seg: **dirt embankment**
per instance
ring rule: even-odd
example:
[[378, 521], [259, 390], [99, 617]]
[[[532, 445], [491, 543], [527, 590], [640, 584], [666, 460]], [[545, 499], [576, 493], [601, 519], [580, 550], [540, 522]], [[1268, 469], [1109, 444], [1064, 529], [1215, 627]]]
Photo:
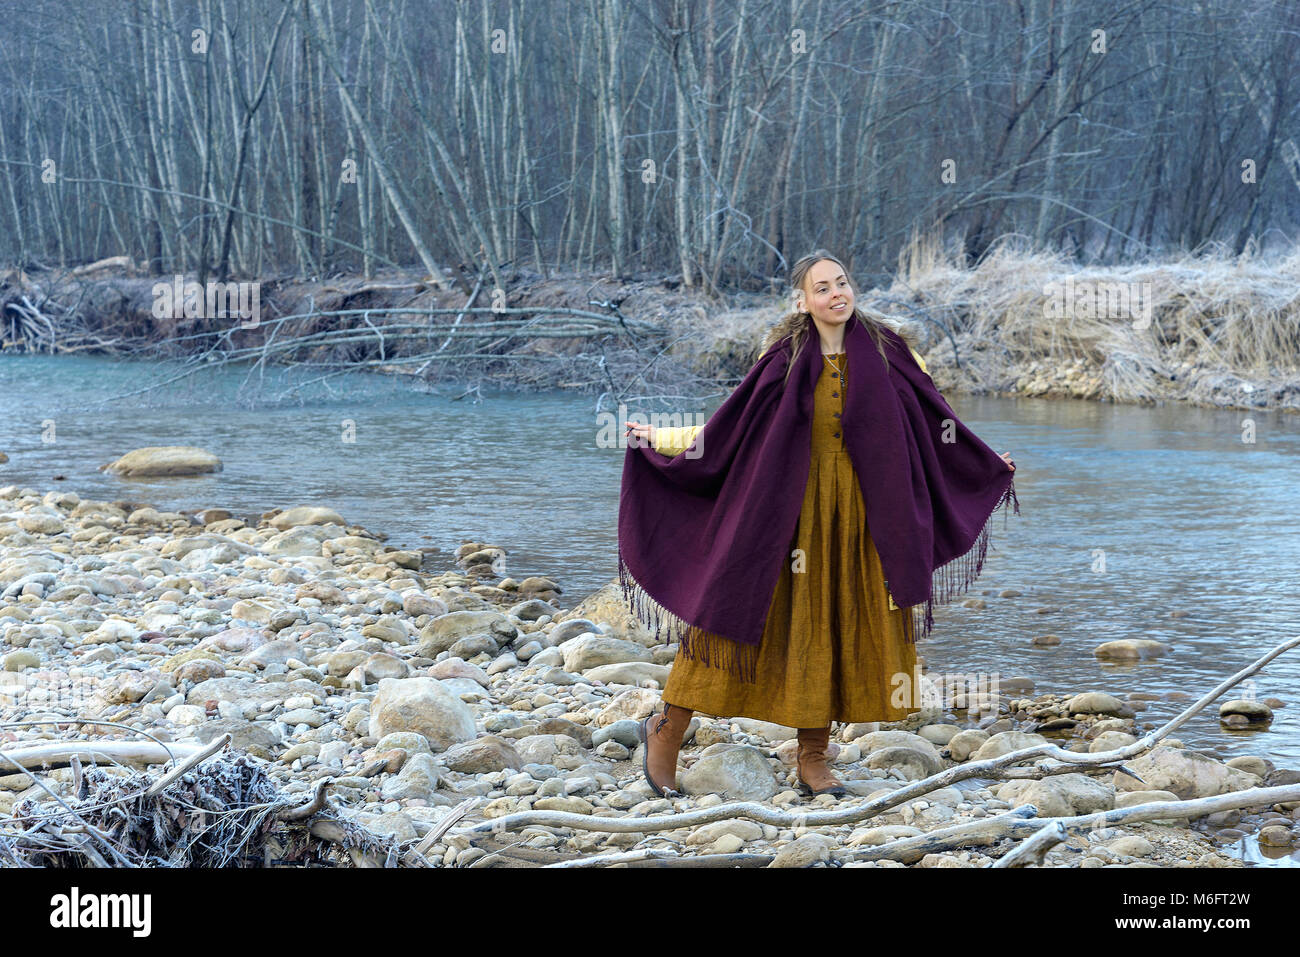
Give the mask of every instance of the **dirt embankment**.
[[[268, 278], [224, 301], [232, 307], [222, 316], [204, 287], [187, 287], [195, 278], [141, 276], [123, 256], [59, 273], [0, 272], [0, 349], [14, 351], [172, 357], [203, 355], [211, 362], [313, 363], [520, 390], [569, 389], [647, 403], [657, 397], [704, 396], [735, 385], [757, 359], [762, 338], [786, 306], [777, 282], [769, 294], [739, 293], [720, 299], [681, 286], [674, 277], [609, 278], [598, 274], [546, 278], [520, 269], [509, 274], [509, 290], [494, 290], [471, 277], [452, 288], [435, 288], [415, 273], [390, 271], [369, 279]], [[859, 301], [911, 328], [938, 387], [947, 391], [1140, 403], [1180, 402], [1219, 408], [1300, 411], [1300, 254], [1270, 262], [1199, 257], [1114, 267], [1079, 266], [1056, 256], [1001, 248], [974, 266], [957, 265], [931, 246], [919, 244], [906, 251], [891, 287], [861, 291]]]

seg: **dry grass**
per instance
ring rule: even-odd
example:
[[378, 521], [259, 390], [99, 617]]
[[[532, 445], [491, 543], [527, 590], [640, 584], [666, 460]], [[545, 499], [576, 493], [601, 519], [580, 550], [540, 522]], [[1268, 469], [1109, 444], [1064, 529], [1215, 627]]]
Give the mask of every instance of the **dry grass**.
[[[1173, 401], [1211, 407], [1300, 411], [1300, 251], [1267, 261], [1250, 254], [1239, 258], [1217, 253], [1119, 266], [1081, 266], [1060, 255], [1030, 250], [1012, 240], [1000, 244], [974, 266], [962, 265], [935, 240], [917, 239], [901, 252], [895, 281], [886, 289], [863, 290], [859, 301], [895, 319], [894, 326], [914, 335], [937, 384], [945, 390], [1014, 395], [1073, 397], [1142, 404]], [[780, 318], [786, 302], [782, 294], [755, 297], [741, 308], [715, 310], [687, 325], [678, 317], [681, 338], [671, 353], [698, 374], [735, 380], [753, 364], [765, 331]], [[1052, 316], [1045, 307], [1054, 283], [1063, 291], [1069, 279], [1076, 293], [1088, 282], [1105, 295], [1095, 316], [1076, 299]], [[1125, 288], [1137, 292], [1135, 315], [1115, 295]]]
[[[1055, 255], [1033, 252], [1005, 242], [972, 267], [957, 265], [931, 242], [917, 241], [900, 258], [898, 277], [886, 295], [911, 302], [950, 325], [957, 345], [932, 336], [927, 362], [948, 384], [969, 389], [1086, 397], [1140, 403], [1174, 400], [1200, 405], [1242, 408], [1300, 408], [1300, 251], [1266, 261], [1251, 255], [1235, 258], [1218, 253], [1119, 266], [1080, 266]], [[1045, 304], [1053, 283], [1064, 289], [1067, 279], [1113, 292], [1125, 287], [1138, 290], [1149, 313], [1149, 326], [1118, 309], [1097, 317], [1078, 307], [1057, 316], [1046, 315]]]
[[[211, 323], [162, 323], [149, 315], [149, 278], [101, 275], [103, 271], [37, 279], [13, 272], [0, 275], [0, 298], [7, 338], [23, 351], [92, 351], [187, 355], [218, 348], [223, 359], [300, 362], [469, 381], [524, 390], [566, 388], [639, 404], [712, 394], [735, 385], [753, 366], [767, 330], [780, 319], [789, 302], [776, 283], [771, 294], [738, 294], [723, 303], [665, 281], [611, 281], [599, 275], [544, 278], [523, 272], [513, 276], [508, 305], [528, 311], [512, 316], [523, 328], [493, 330], [491, 315], [470, 315], [461, 326], [454, 313], [431, 318], [404, 309], [459, 309], [467, 299], [460, 290], [430, 290], [415, 277], [394, 272], [373, 281], [313, 282], [286, 278], [264, 282], [263, 305], [272, 320], [256, 330], [214, 329]], [[1031, 250], [1014, 238], [997, 245], [974, 266], [959, 262], [938, 240], [917, 238], [903, 250], [890, 288], [863, 290], [859, 301], [888, 316], [916, 343], [940, 389], [1139, 403], [1174, 401], [1213, 407], [1300, 411], [1300, 250], [1284, 257], [1232, 256], [1220, 252], [1118, 266], [1081, 266], [1060, 255]], [[1094, 284], [1109, 294], [1135, 288], [1151, 320], [1144, 326], [1112, 300], [1098, 317], [1077, 303], [1059, 315], [1044, 314], [1050, 288], [1068, 281]], [[612, 303], [627, 327], [556, 315], [554, 309], [613, 315]], [[565, 336], [565, 323], [584, 328], [583, 335]], [[549, 322], [552, 337], [537, 337]]]

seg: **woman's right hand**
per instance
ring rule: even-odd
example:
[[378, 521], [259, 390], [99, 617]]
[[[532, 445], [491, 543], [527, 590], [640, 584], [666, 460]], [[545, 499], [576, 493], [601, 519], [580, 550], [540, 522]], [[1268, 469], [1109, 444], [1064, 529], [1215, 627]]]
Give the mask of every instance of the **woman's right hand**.
[[653, 425], [633, 422], [628, 422], [626, 435], [630, 437], [634, 436], [642, 440], [642, 446], [654, 448], [655, 428]]

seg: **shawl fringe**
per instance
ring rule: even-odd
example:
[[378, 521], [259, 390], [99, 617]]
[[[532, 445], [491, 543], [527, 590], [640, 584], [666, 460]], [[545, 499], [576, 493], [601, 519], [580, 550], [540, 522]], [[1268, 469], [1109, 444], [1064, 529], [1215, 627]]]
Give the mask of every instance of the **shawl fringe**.
[[[913, 625], [909, 643], [928, 636], [934, 627], [933, 609], [936, 604], [942, 604], [965, 592], [980, 574], [986, 557], [991, 523], [998, 510], [1009, 504], [1013, 506], [1016, 514], [1020, 514], [1013, 473], [1011, 482], [986, 520], [974, 544], [966, 553], [951, 560], [933, 571], [930, 598], [925, 602], [912, 607]], [[1004, 528], [1011, 508], [1004, 511]]]
[[[666, 644], [678, 643], [681, 655], [710, 667], [720, 668], [748, 683], [756, 682], [758, 645], [748, 645], [694, 626], [669, 610], [647, 593], [635, 579], [624, 560], [620, 548], [618, 561], [620, 583], [625, 601], [638, 621], [655, 635], [656, 640]], [[1020, 512], [1013, 476], [1011, 482], [985, 522], [971, 548], [964, 554], [935, 569], [932, 575], [931, 596], [927, 601], [911, 608], [911, 628], [904, 629], [906, 643], [912, 644], [930, 634], [934, 625], [933, 610], [936, 604], [943, 604], [968, 590], [979, 575], [986, 559], [992, 521], [998, 510], [1009, 504], [1018, 516]], [[1004, 510], [1004, 527], [1011, 507]]]
[[657, 641], [667, 644], [679, 643], [681, 655], [710, 667], [720, 668], [748, 683], [754, 683], [756, 679], [759, 644], [749, 645], [705, 630], [691, 624], [670, 611], [657, 601], [636, 581], [619, 550], [619, 579], [625, 601], [639, 622], [654, 634]]

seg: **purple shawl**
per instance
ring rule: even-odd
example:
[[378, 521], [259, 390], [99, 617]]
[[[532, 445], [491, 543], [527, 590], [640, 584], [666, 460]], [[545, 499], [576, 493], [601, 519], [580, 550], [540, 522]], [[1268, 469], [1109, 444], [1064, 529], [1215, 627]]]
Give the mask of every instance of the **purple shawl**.
[[[749, 682], [755, 680], [758, 647], [783, 562], [789, 560], [809, 474], [814, 390], [824, 367], [817, 333], [810, 320], [803, 346], [783, 390], [791, 338], [774, 343], [708, 421], [690, 449], [671, 458], [632, 438], [624, 462], [618, 524], [619, 577], [625, 598], [640, 621], [662, 641], [679, 641], [684, 656], [723, 668]], [[965, 590], [977, 577], [985, 559], [991, 517], [1000, 505], [1012, 503], [1019, 515], [1013, 473], [1004, 460], [960, 421], [898, 334], [881, 325], [890, 362], [886, 367], [867, 329], [855, 315], [845, 327], [847, 386], [841, 421], [846, 447], [861, 486], [869, 528], [894, 602], [914, 614], [908, 641], [931, 632], [933, 606]]]

